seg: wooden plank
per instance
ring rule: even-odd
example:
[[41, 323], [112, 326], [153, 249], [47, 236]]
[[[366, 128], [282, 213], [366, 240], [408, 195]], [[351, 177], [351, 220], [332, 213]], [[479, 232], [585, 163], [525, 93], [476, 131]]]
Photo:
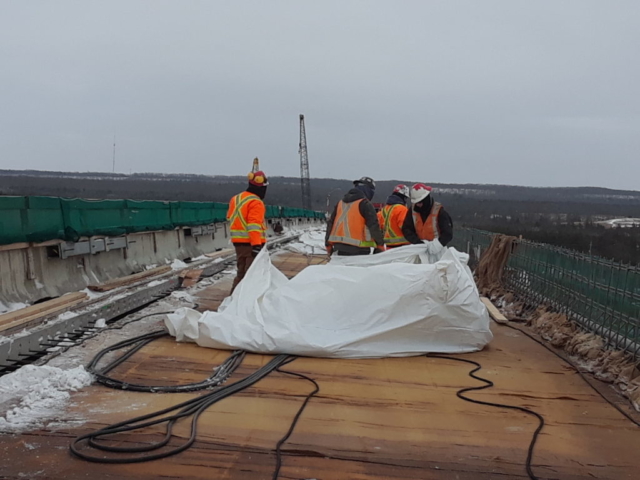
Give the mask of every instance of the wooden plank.
[[[525, 479], [524, 461], [536, 421], [518, 412], [464, 402], [454, 395], [461, 388], [480, 384], [467, 376], [471, 368], [454, 361], [424, 357], [355, 360], [299, 358], [283, 369], [304, 374], [318, 381], [321, 390], [304, 412], [290, 440], [284, 446], [282, 479], [442, 479], [487, 480], [496, 478]], [[305, 395], [313, 388], [308, 382], [275, 372], [252, 387], [208, 409], [200, 418], [197, 441], [193, 448], [166, 460], [130, 465], [95, 465], [68, 456], [67, 448], [70, 438], [118, 421], [176, 404], [200, 394], [153, 394], [110, 390], [95, 384], [74, 394], [68, 412], [61, 419], [83, 418], [88, 424], [8, 438], [0, 451], [3, 473], [13, 479], [28, 466], [48, 478], [82, 479], [91, 476], [144, 480], [164, 478], [208, 479], [214, 470], [221, 478], [240, 479], [269, 478], [274, 466], [274, 446], [287, 430]], [[607, 404], [556, 357], [518, 332], [496, 327], [494, 343], [481, 352], [460, 356], [480, 362], [484, 368], [478, 373], [497, 383], [493, 389], [468, 394], [477, 399], [530, 407], [543, 415], [547, 423], [534, 452], [533, 470], [539, 477], [570, 480], [635, 478], [640, 431]], [[112, 372], [113, 376], [140, 384], [183, 384], [203, 379], [230, 353], [165, 338], [148, 345]], [[249, 354], [229, 383], [243, 377], [265, 364], [272, 357]], [[163, 436], [154, 430], [118, 436], [118, 440], [129, 445]], [[190, 423], [182, 420], [175, 426], [173, 446], [189, 437]]]
[[51, 240], [43, 242], [36, 243], [32, 243], [22, 242], [5, 245], [0, 245], [0, 251], [8, 251], [20, 249], [25, 249], [31, 247], [43, 247], [52, 246], [60, 244], [62, 240], [57, 239], [55, 240]]
[[491, 316], [497, 323], [502, 324], [507, 324], [508, 320], [498, 309], [489, 299], [485, 297], [481, 297], [481, 300], [487, 308]]
[[183, 280], [182, 285], [183, 288], [187, 288], [192, 286], [196, 284], [199, 280], [204, 270], [202, 269], [194, 269], [192, 270], [183, 270], [180, 274], [180, 278], [184, 279]]
[[26, 242], [19, 242], [21, 243], [16, 243], [4, 245], [0, 245], [0, 251], [7, 251], [19, 249], [23, 249], [27, 248], [31, 245], [30, 244]]
[[90, 285], [88, 288], [93, 291], [102, 292], [112, 290], [119, 287], [129, 285], [143, 279], [171, 271], [171, 266], [162, 266], [124, 277], [119, 278], [99, 285]]
[[4, 331], [10, 329], [39, 318], [44, 318], [62, 310], [67, 309], [84, 301], [87, 297], [86, 293], [79, 292], [69, 294], [44, 302], [9, 313], [0, 316], [0, 331]]
[[234, 254], [234, 249], [232, 248], [227, 248], [219, 251], [205, 254], [205, 256], [211, 259], [215, 259], [227, 256]]

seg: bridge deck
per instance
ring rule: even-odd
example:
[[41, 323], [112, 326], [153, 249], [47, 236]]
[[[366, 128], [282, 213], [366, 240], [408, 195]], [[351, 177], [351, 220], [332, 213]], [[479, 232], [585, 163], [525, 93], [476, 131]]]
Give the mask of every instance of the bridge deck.
[[[320, 393], [312, 399], [284, 449], [281, 479], [461, 479], [527, 478], [524, 463], [537, 420], [523, 413], [464, 402], [456, 397], [456, 390], [479, 383], [467, 376], [470, 368], [458, 362], [426, 357], [367, 360], [344, 360], [300, 358], [284, 368], [313, 377], [320, 385]], [[64, 420], [82, 419], [81, 424], [0, 437], [0, 477], [9, 478], [211, 479], [270, 479], [275, 465], [274, 448], [312, 387], [307, 381], [275, 373], [237, 395], [213, 406], [201, 417], [197, 440], [191, 449], [170, 458], [141, 464], [119, 465], [91, 464], [70, 456], [68, 442], [77, 435], [186, 400], [198, 394], [157, 394], [117, 391], [94, 385], [74, 394]], [[533, 471], [541, 478], [570, 479], [638, 479], [640, 431], [585, 384], [572, 368], [524, 335], [494, 324], [495, 339], [485, 351], [463, 356], [483, 364], [481, 374], [495, 382], [494, 388], [469, 395], [478, 399], [529, 407], [543, 415], [546, 423], [534, 452]], [[115, 370], [112, 375], [135, 382], [185, 383], [201, 380], [229, 354], [163, 338], [145, 348]], [[225, 279], [199, 293], [201, 308], [215, 308], [227, 293], [231, 282]], [[291, 276], [308, 264], [306, 257], [283, 253], [274, 262]], [[238, 379], [268, 362], [269, 356], [249, 355], [232, 379]], [[133, 445], [140, 437], [129, 435], [120, 437], [122, 445]], [[189, 436], [186, 423], [174, 431], [181, 437]], [[157, 431], [149, 431], [144, 440], [161, 438]], [[116, 341], [105, 338], [104, 345]]]

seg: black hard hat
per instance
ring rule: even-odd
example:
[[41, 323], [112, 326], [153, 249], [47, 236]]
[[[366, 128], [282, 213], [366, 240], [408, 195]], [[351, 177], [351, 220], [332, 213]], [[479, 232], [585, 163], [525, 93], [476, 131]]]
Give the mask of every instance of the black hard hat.
[[375, 190], [376, 187], [375, 182], [372, 178], [368, 177], [362, 177], [359, 179], [354, 181], [352, 184], [357, 185], [361, 184], [366, 185]]

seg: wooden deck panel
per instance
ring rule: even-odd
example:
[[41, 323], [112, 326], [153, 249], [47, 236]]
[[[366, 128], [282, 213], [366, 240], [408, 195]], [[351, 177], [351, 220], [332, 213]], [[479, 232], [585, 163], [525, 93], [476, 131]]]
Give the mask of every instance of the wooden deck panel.
[[[318, 382], [321, 390], [308, 406], [286, 446], [281, 479], [461, 479], [526, 478], [524, 462], [529, 441], [537, 424], [535, 419], [522, 413], [463, 402], [454, 395], [458, 389], [479, 384], [466, 375], [471, 366], [443, 359], [418, 357], [397, 359], [349, 360], [300, 358], [283, 369], [307, 374]], [[83, 418], [88, 422], [56, 432], [40, 431], [21, 435], [0, 437], [0, 474], [8, 478], [121, 478], [126, 479], [181, 478], [270, 479], [276, 461], [273, 452], [312, 384], [276, 372], [240, 394], [214, 405], [201, 417], [197, 443], [187, 451], [167, 459], [140, 464], [124, 465], [91, 464], [71, 457], [67, 450], [69, 439], [99, 427], [175, 404], [198, 394], [154, 394], [117, 391], [94, 385], [73, 395], [68, 415]], [[542, 414], [547, 422], [534, 454], [534, 470], [540, 478], [579, 479], [637, 479], [640, 430], [600, 398], [572, 369], [524, 335], [494, 324], [495, 340], [482, 352], [463, 355], [484, 365], [480, 374], [496, 382], [494, 389], [469, 394], [474, 398], [529, 407]], [[135, 382], [155, 384], [187, 383], [204, 379], [229, 353], [175, 342], [167, 338], [154, 342], [115, 370], [113, 375]], [[201, 308], [216, 307], [229, 290], [230, 282], [220, 282], [199, 293]], [[284, 253], [273, 262], [290, 275], [308, 265], [305, 257]], [[268, 362], [269, 356], [249, 355], [232, 379], [238, 379]], [[120, 441], [130, 443], [159, 437], [159, 432], [146, 431], [144, 436], [126, 435]], [[189, 425], [183, 422], [173, 431], [182, 438], [188, 436]]]

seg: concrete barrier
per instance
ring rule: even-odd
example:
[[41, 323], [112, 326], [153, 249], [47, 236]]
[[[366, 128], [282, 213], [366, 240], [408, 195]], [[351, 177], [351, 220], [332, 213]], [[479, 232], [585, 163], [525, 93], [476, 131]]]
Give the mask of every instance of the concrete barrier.
[[[183, 260], [219, 250], [231, 246], [227, 222], [210, 225], [206, 234], [196, 235], [198, 229], [187, 227], [169, 231], [141, 232], [124, 236], [126, 247], [95, 253], [78, 254], [62, 258], [59, 254], [62, 242], [46, 242], [42, 244], [22, 244], [0, 246], [0, 301], [5, 305], [16, 302], [31, 304], [40, 300], [56, 297], [69, 292], [82, 290], [91, 284], [97, 284], [135, 273], [154, 265], [164, 265], [176, 259]], [[325, 224], [322, 220], [307, 218], [278, 219], [287, 230], [300, 230]], [[268, 221], [270, 239], [275, 236], [272, 229], [273, 219]]]

